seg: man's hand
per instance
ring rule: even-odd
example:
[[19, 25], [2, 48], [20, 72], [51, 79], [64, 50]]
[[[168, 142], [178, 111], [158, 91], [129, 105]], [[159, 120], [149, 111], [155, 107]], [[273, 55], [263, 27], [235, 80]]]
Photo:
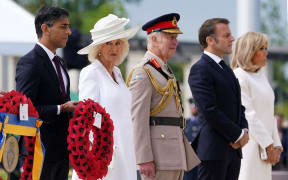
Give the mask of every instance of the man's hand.
[[244, 134], [242, 138], [237, 142], [239, 142], [241, 147], [243, 147], [247, 144], [249, 140], [249, 136], [248, 131], [247, 129], [244, 129]]
[[235, 143], [230, 143], [230, 146], [234, 149], [236, 150], [237, 149], [241, 148], [241, 146], [239, 142], [239, 141]]
[[249, 140], [249, 136], [248, 131], [247, 129], [244, 129], [244, 134], [241, 139], [234, 143], [231, 142], [230, 145], [233, 149], [237, 149], [241, 148], [247, 144]]
[[0, 97], [1, 97], [7, 92], [0, 90]]
[[148, 177], [149, 178], [154, 178], [155, 176], [155, 166], [153, 162], [151, 161], [152, 162], [148, 162], [140, 164], [139, 165], [139, 169], [140, 173]]
[[76, 101], [69, 101], [64, 104], [61, 104], [60, 107], [61, 112], [73, 112], [75, 108], [78, 104], [78, 102]]

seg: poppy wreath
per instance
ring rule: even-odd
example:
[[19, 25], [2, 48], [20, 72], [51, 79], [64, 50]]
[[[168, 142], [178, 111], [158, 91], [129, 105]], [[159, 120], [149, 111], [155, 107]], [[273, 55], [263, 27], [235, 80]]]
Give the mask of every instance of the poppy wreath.
[[[107, 175], [108, 170], [108, 166], [112, 160], [113, 148], [114, 141], [113, 140], [113, 131], [114, 129], [113, 122], [110, 117], [106, 110], [97, 103], [90, 99], [86, 99], [88, 100], [80, 101], [74, 111], [74, 115], [69, 122], [68, 135], [67, 139], [68, 143], [69, 159], [79, 178], [87, 180], [97, 179], [101, 179]], [[101, 116], [101, 128], [94, 126], [95, 117], [95, 113]], [[93, 135], [93, 139], [92, 146], [89, 140], [89, 135], [91, 132]]]
[[[33, 105], [30, 99], [25, 96], [24, 94], [13, 90], [9, 92], [4, 94], [0, 99], [0, 112], [3, 113], [9, 113], [17, 115], [19, 115], [19, 108], [20, 104], [28, 104], [28, 116], [33, 117], [39, 118], [38, 112], [37, 111]], [[32, 180], [32, 173], [33, 165], [34, 151], [35, 139], [37, 138], [30, 136], [24, 136], [25, 142], [25, 146], [27, 150], [27, 155], [25, 158], [23, 168], [23, 172], [22, 172], [20, 180]]]

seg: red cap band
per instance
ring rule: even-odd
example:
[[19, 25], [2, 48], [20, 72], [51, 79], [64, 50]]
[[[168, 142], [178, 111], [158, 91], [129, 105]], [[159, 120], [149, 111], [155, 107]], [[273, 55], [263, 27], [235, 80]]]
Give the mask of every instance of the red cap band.
[[175, 25], [175, 23], [172, 22], [174, 21], [164, 21], [160, 22], [146, 29], [148, 35], [149, 34], [152, 32], [154, 31], [152, 30], [158, 29], [173, 28], [177, 28], [177, 21]]

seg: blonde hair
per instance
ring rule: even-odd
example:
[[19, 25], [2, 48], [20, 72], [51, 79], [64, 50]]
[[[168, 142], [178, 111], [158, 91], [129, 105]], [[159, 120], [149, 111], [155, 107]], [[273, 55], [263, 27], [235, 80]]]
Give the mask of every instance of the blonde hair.
[[[122, 38], [124, 39], [119, 39], [123, 42], [123, 46], [122, 51], [120, 57], [116, 62], [115, 65], [117, 65], [117, 66], [121, 64], [127, 56], [128, 54], [129, 49], [129, 45], [128, 38]], [[91, 62], [93, 62], [99, 58], [98, 54], [99, 54], [100, 51], [102, 46], [104, 43], [97, 45], [90, 48], [88, 55], [88, 60]]]
[[231, 68], [235, 69], [239, 67], [246, 71], [254, 71], [260, 68], [260, 66], [259, 65], [255, 65], [252, 63], [252, 59], [254, 56], [255, 52], [261, 49], [264, 45], [268, 45], [268, 39], [267, 35], [264, 34], [259, 32], [248, 32], [243, 35], [239, 37], [233, 47], [232, 55]]

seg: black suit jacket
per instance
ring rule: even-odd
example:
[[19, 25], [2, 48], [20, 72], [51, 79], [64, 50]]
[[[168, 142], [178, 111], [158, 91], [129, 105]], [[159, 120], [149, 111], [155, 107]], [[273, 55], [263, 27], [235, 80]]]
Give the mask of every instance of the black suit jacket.
[[69, 114], [67, 113], [62, 113], [59, 115], [57, 115], [57, 106], [66, 102], [70, 100], [69, 95], [70, 97], [69, 90], [70, 84], [69, 77], [62, 63], [61, 65], [66, 74], [68, 81], [67, 94], [67, 98], [65, 99], [62, 98], [58, 77], [50, 59], [45, 51], [40, 46], [36, 44], [33, 50], [21, 58], [17, 64], [16, 69], [16, 87], [17, 91], [23, 92], [26, 96], [30, 98], [36, 108], [43, 123], [40, 129], [41, 133], [41, 140], [45, 147], [45, 161], [52, 161], [63, 160], [64, 158], [68, 158], [67, 141]]
[[[197, 146], [197, 153], [201, 160], [223, 160], [229, 158], [236, 151], [228, 144], [231, 142], [235, 142], [239, 137], [243, 128], [249, 128], [244, 114], [245, 108], [241, 105], [240, 88], [238, 81], [230, 68], [229, 69], [229, 73], [220, 67], [215, 61], [205, 54], [203, 54], [200, 60], [192, 66], [189, 76], [189, 84], [199, 112], [198, 116], [202, 126], [198, 135], [193, 144]], [[240, 157], [242, 157], [241, 150], [237, 150]]]

